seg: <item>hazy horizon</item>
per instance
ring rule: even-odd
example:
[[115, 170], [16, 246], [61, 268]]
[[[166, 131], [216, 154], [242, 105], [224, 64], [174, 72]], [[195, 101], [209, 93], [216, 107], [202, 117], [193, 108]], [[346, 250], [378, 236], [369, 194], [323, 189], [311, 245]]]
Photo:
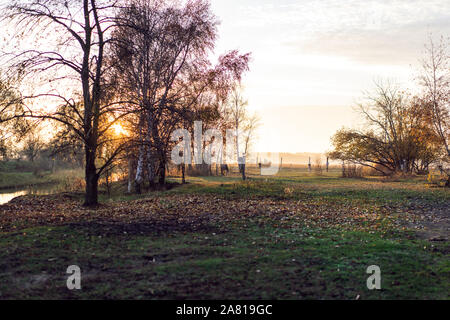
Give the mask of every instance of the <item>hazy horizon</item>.
[[365, 91], [372, 88], [374, 80], [388, 78], [405, 87], [411, 86], [429, 34], [449, 36], [450, 30], [450, 2], [441, 0], [431, 1], [366, 1], [356, 0], [343, 2], [328, 0], [324, 1], [260, 0], [212, 0], [212, 9], [221, 21], [219, 28], [220, 37], [215, 52], [219, 54], [233, 47], [244, 52], [252, 52], [251, 70], [245, 77], [243, 82], [250, 109], [259, 112], [262, 124], [258, 131], [259, 139], [256, 151], [289, 152], [324, 152], [330, 148], [330, 136], [341, 127], [359, 125], [359, 120], [352, 108]]

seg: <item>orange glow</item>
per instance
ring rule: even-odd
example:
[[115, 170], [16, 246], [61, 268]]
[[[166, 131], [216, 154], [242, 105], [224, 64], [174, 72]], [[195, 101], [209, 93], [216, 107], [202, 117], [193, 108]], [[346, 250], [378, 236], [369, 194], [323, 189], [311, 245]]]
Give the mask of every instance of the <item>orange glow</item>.
[[122, 127], [120, 123], [117, 123], [113, 125], [112, 128], [114, 131], [115, 135], [120, 136], [126, 136], [127, 134], [126, 130]]

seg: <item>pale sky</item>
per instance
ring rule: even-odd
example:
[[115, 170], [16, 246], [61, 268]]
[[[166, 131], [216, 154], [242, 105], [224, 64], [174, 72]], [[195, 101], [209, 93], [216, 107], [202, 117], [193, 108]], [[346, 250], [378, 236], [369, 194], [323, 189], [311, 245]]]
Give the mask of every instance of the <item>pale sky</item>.
[[221, 21], [219, 32], [220, 37], [216, 50], [217, 55], [233, 48], [244, 52], [252, 52], [251, 70], [244, 79], [245, 91], [251, 110], [256, 110], [262, 119], [256, 151], [289, 152], [324, 152], [330, 148], [330, 135], [343, 126], [356, 126], [361, 123], [352, 108], [365, 91], [370, 90], [377, 79], [390, 79], [406, 87], [411, 86], [429, 33], [450, 36], [450, 0], [377, 0], [212, 0], [212, 9]]

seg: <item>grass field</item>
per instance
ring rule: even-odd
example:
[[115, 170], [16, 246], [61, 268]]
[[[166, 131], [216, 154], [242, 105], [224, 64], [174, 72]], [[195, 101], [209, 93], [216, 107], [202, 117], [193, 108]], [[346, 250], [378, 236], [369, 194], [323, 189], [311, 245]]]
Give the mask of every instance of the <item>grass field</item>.
[[[82, 208], [80, 194], [68, 193], [49, 196], [25, 196], [0, 207], [0, 299], [27, 298], [114, 299], [450, 299], [450, 244], [448, 239], [450, 193], [447, 189], [426, 187], [423, 177], [394, 180], [375, 179], [341, 179], [337, 169], [318, 177], [300, 168], [285, 168], [276, 176], [268, 178], [250, 174], [250, 180], [242, 183], [237, 174], [226, 177], [207, 177], [189, 178], [187, 184], [170, 190], [131, 196], [122, 195], [124, 184], [117, 184], [111, 197], [102, 194], [102, 205], [96, 210]], [[71, 291], [66, 288], [66, 270], [69, 265], [80, 265], [82, 289]], [[381, 290], [368, 290], [366, 268], [375, 264], [381, 268]]]
[[21, 173], [13, 172], [12, 173], [8, 172], [0, 172], [0, 189], [4, 189], [17, 188], [26, 187], [31, 185], [42, 184], [48, 183], [53, 181], [48, 176], [44, 177], [37, 177], [31, 172], [25, 172]]
[[16, 189], [25, 188], [33, 186], [53, 185], [55, 188], [59, 186], [61, 190], [67, 189], [73, 183], [74, 179], [82, 176], [82, 170], [65, 169], [67, 170], [61, 170], [53, 173], [49, 172], [44, 172], [37, 174], [32, 172], [28, 172], [0, 171], [0, 190], [11, 189]]

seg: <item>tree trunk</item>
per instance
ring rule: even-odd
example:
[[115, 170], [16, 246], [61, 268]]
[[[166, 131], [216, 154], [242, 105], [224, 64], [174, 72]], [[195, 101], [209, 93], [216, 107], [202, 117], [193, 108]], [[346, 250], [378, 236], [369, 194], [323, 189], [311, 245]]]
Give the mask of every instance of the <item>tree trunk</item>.
[[148, 179], [150, 188], [154, 187], [155, 183], [155, 168], [153, 154], [151, 150], [151, 147], [149, 147], [147, 151], [147, 167]]
[[238, 126], [239, 124], [237, 119], [236, 121], [236, 125], [235, 123], [236, 127], [235, 131], [236, 137], [236, 152], [238, 164], [239, 166], [239, 156], [240, 158], [239, 149], [239, 133], [238, 129], [239, 130]]
[[135, 184], [135, 191], [137, 194], [141, 194], [142, 190], [141, 191], [141, 187], [143, 180], [144, 163], [145, 149], [144, 145], [139, 146], [139, 155], [137, 167], [136, 171]]
[[185, 184], [186, 183], [185, 176], [185, 163], [183, 163], [181, 164], [182, 180], [182, 184]]
[[106, 175], [105, 179], [107, 191], [108, 197], [112, 196], [111, 195], [111, 180], [110, 182], [111, 176], [111, 171], [112, 170], [108, 169], [107, 168], [105, 176]]
[[96, 171], [95, 162], [95, 152], [90, 151], [86, 150], [86, 165], [85, 174], [86, 190], [84, 206], [94, 206], [98, 204], [98, 181], [99, 177]]
[[162, 158], [159, 165], [159, 184], [160, 186], [164, 186], [165, 184], [166, 165], [166, 162], [164, 158]]
[[152, 146], [151, 141], [152, 143], [151, 135], [154, 134], [154, 125], [152, 112], [150, 108], [147, 108], [147, 132], [146, 136], [147, 150], [147, 165], [148, 179], [150, 188], [154, 187], [155, 181], [154, 183], [155, 177], [155, 158], [153, 153]]
[[133, 185], [134, 177], [133, 179], [134, 167], [134, 162], [132, 158], [130, 157], [128, 160], [128, 187], [127, 189], [128, 193], [132, 193]]

